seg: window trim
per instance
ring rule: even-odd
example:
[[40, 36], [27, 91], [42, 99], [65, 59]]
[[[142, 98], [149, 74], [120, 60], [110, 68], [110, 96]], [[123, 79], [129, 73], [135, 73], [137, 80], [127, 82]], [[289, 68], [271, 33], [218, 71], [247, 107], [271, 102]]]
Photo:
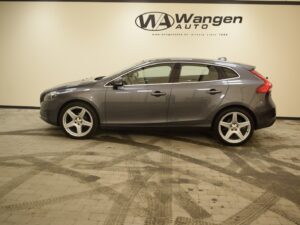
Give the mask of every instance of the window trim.
[[220, 81], [236, 79], [238, 79], [241, 77], [239, 73], [234, 69], [230, 67], [223, 65], [217, 65], [213, 63], [197, 62], [191, 62], [173, 61], [169, 62], [165, 61], [167, 62], [159, 62], [146, 65], [141, 65], [134, 68], [133, 69], [114, 78], [104, 84], [104, 87], [112, 87], [112, 85], [107, 85], [111, 82], [115, 80], [124, 75], [139, 69], [146, 66], [150, 66], [162, 64], [171, 64], [173, 65], [172, 70], [169, 81], [168, 83], [147, 84], [141, 84], [123, 85], [127, 87], [134, 86], [143, 86], [148, 85], [146, 86], [156, 85], [185, 84], [187, 83], [192, 84], [208, 82], [215, 82], [216, 80], [209, 81], [187, 82], [176, 82], [176, 78], [177, 79], [175, 76], [175, 82], [173, 78], [179, 70], [178, 67], [176, 70], [176, 65], [179, 64], [185, 63], [192, 64], [209, 65], [214, 66], [217, 68], [227, 68], [233, 70], [238, 76], [239, 77], [219, 79], [221, 80]]
[[119, 78], [127, 75], [133, 72], [140, 70], [144, 68], [148, 68], [156, 66], [162, 66], [166, 64], [170, 66], [171, 68], [169, 75], [169, 79], [168, 83], [162, 83], [144, 84], [127, 84], [123, 86], [129, 87], [127, 86], [132, 86], [149, 85], [156, 85], [167, 84], [171, 84], [171, 81], [173, 76], [175, 65], [177, 63], [169, 62], [161, 62], [159, 63], [150, 64], [146, 65], [142, 65], [127, 72], [122, 74], [111, 80], [106, 83], [105, 83], [104, 87], [111, 87], [114, 85], [109, 85], [109, 83]]

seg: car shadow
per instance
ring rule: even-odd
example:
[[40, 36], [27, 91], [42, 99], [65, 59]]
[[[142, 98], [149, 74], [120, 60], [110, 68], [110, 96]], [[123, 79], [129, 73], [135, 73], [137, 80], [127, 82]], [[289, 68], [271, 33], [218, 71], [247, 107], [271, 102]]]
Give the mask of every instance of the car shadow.
[[116, 133], [120, 134], [135, 135], [153, 135], [158, 136], [156, 135], [169, 136], [182, 136], [199, 137], [203, 137], [211, 139], [213, 139], [213, 135], [211, 129], [207, 128], [198, 128], [192, 127], [194, 128], [178, 127], [142, 127], [144, 128], [136, 127], [129, 127], [123, 128], [125, 127], [117, 128], [105, 128], [102, 130], [100, 129], [96, 134], [100, 134], [104, 132], [107, 133], [116, 134]]

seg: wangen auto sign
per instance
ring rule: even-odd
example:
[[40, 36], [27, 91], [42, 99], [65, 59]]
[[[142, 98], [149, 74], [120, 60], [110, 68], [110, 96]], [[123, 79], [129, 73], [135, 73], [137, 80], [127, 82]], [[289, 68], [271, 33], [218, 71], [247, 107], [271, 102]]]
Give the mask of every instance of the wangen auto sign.
[[181, 14], [175, 13], [174, 17], [169, 14], [162, 12], [146, 12], [136, 17], [135, 22], [138, 27], [145, 30], [152, 31], [161, 31], [170, 28], [175, 24], [175, 29], [208, 29], [209, 25], [216, 26], [220, 26], [223, 24], [231, 24], [242, 23], [244, 17], [240, 16], [203, 16], [192, 14], [183, 13]]

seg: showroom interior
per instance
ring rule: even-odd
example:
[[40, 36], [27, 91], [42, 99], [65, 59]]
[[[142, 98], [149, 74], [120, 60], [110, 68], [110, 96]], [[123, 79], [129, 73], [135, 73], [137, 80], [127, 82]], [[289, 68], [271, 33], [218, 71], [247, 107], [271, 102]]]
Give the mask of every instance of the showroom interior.
[[[217, 225], [300, 225], [300, 102], [299, 98], [300, 24], [300, 1], [294, 0], [232, 0], [116, 1], [0, 1], [0, 225], [9, 225]], [[170, 69], [167, 80], [162, 81], [155, 77], [146, 81], [147, 71], [162, 65]], [[201, 79], [216, 79], [201, 81], [184, 80], [184, 67], [189, 73], [201, 64]], [[222, 139], [224, 129], [233, 131], [234, 142], [227, 142]], [[166, 116], [161, 127], [157, 106], [163, 104]], [[192, 121], [191, 116], [197, 115], [197, 109], [206, 117], [201, 124], [202, 116]], [[131, 75], [144, 76], [142, 81], [131, 81]], [[260, 112], [268, 106], [268, 115]], [[123, 103], [126, 93], [133, 93]], [[143, 121], [135, 124], [132, 119], [139, 119]], [[244, 136], [240, 137], [236, 130], [241, 131]], [[259, 125], [266, 117], [269, 121]], [[71, 122], [74, 130], [68, 129]], [[88, 134], [80, 136], [75, 132]], [[159, 86], [163, 92], [155, 90]], [[232, 121], [226, 120], [231, 115]]]

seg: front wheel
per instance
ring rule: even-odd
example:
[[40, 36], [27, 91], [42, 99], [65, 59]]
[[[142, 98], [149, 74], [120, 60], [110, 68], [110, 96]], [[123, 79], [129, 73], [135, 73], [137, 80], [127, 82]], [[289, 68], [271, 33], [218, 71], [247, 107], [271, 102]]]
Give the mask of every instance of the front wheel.
[[98, 127], [98, 119], [96, 114], [93, 108], [87, 104], [82, 102], [73, 102], [64, 107], [60, 115], [60, 124], [62, 127], [65, 133], [70, 137], [76, 139], [82, 139], [90, 137], [95, 133]]
[[223, 111], [218, 115], [216, 119], [213, 127], [214, 133], [218, 140], [225, 144], [230, 145], [239, 145], [243, 144], [248, 141], [251, 137], [253, 133], [254, 129], [254, 125], [252, 116], [246, 110], [239, 108], [232, 108]]

